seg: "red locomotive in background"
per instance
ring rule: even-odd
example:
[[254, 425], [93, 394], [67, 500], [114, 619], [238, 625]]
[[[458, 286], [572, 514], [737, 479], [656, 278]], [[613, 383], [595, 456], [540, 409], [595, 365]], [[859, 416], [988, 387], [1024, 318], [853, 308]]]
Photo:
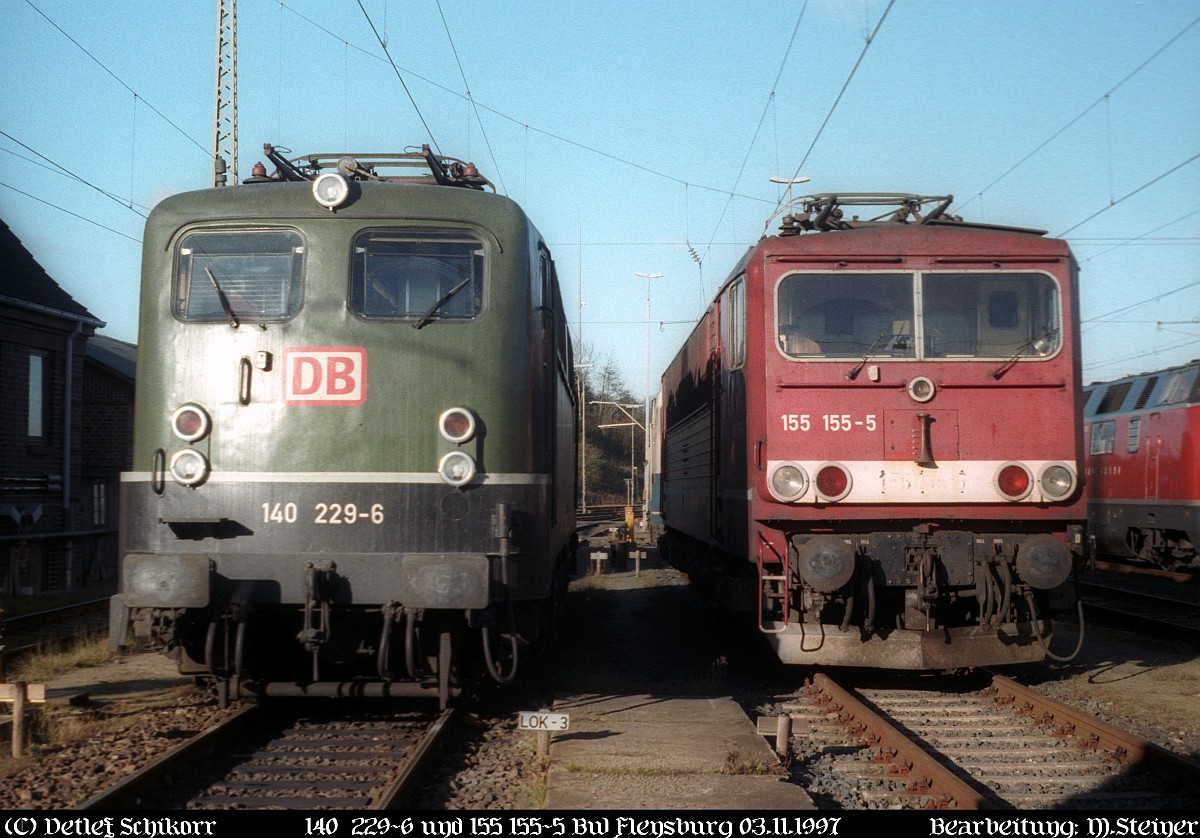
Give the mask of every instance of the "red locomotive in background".
[[[662, 553], [723, 604], [749, 612], [786, 663], [878, 667], [919, 670], [1036, 661], [1048, 655], [1054, 613], [1078, 607], [1074, 581], [1085, 551], [1077, 268], [1067, 244], [1031, 230], [967, 223], [946, 213], [951, 199], [910, 195], [845, 194], [802, 197], [803, 213], [785, 216], [780, 234], [763, 238], [741, 259], [663, 377], [660, 423]], [[888, 211], [869, 221], [846, 218], [844, 207], [884, 205]]]
[[1088, 446], [1087, 465], [1089, 528], [1101, 555], [1150, 564], [1169, 569], [1200, 568], [1196, 545], [1200, 532], [1200, 359], [1188, 364], [1087, 386], [1084, 414]]

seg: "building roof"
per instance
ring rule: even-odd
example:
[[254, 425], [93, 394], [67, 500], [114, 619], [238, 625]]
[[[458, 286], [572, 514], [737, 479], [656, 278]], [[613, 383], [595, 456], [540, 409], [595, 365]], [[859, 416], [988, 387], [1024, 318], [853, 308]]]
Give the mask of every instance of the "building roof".
[[14, 303], [46, 312], [62, 314], [69, 320], [84, 319], [98, 325], [104, 324], [59, 286], [34, 258], [4, 221], [0, 219], [0, 303]]
[[137, 345], [103, 335], [93, 335], [88, 340], [86, 348], [87, 360], [95, 363], [114, 375], [131, 383], [135, 381], [137, 354]]

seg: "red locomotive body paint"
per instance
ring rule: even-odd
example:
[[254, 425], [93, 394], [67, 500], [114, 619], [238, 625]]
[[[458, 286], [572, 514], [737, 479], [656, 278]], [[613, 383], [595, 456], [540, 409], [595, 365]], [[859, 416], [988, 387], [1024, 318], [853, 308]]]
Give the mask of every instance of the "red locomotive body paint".
[[[697, 578], [725, 576], [716, 586], [729, 605], [750, 612], [786, 662], [919, 668], [1040, 660], [1052, 603], [1072, 605], [1074, 591], [1043, 591], [1035, 583], [1068, 577], [1084, 551], [1077, 267], [1066, 243], [1032, 231], [963, 223], [957, 220], [838, 223], [830, 231], [801, 234], [787, 216], [784, 235], [764, 237], [742, 258], [662, 379], [662, 507], [666, 552]], [[848, 197], [813, 196], [807, 217]]]
[[1200, 566], [1196, 545], [1200, 537], [1200, 361], [1086, 387], [1084, 419], [1087, 451], [1085, 476], [1089, 489], [1089, 522], [1101, 555], [1172, 568]]

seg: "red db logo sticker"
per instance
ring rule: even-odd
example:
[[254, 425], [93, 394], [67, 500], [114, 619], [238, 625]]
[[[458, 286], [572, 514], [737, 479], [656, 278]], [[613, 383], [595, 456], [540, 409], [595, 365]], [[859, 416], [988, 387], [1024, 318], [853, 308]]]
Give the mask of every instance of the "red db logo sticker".
[[304, 347], [286, 349], [283, 356], [284, 364], [283, 394], [285, 403], [291, 405], [362, 405], [366, 398], [367, 355], [363, 347]]

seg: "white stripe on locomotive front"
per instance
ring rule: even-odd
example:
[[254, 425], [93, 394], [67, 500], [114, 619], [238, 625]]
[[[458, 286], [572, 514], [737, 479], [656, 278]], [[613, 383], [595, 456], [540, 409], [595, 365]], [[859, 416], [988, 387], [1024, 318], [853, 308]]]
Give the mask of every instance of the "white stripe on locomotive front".
[[[212, 473], [205, 482], [209, 484], [214, 483], [289, 483], [386, 484], [445, 484], [442, 478], [435, 472], [402, 473], [398, 472], [227, 472], [222, 471]], [[550, 475], [542, 474], [502, 473], [486, 473], [476, 477], [471, 484], [516, 485], [549, 485], [553, 479]], [[152, 482], [151, 472], [123, 472], [120, 476], [121, 482], [132, 483]]]
[[818, 498], [815, 492], [815, 479], [820, 467], [832, 464], [831, 460], [769, 460], [764, 475], [771, 474], [775, 466], [786, 463], [801, 466], [809, 476], [809, 484], [805, 494], [790, 503], [825, 503], [848, 504], [861, 503], [919, 504], [954, 503], [1047, 503], [1055, 501], [1042, 495], [1036, 479], [1046, 465], [1059, 464], [1071, 467], [1078, 474], [1077, 464], [1072, 461], [1056, 460], [1021, 460], [1031, 473], [1031, 492], [1022, 500], [1009, 500], [1002, 497], [995, 487], [995, 477], [1001, 466], [1014, 462], [1010, 460], [939, 461], [936, 468], [924, 467], [914, 462], [837, 460], [836, 464], [843, 466], [850, 473], [852, 485], [849, 494], [844, 498], [835, 502]]

